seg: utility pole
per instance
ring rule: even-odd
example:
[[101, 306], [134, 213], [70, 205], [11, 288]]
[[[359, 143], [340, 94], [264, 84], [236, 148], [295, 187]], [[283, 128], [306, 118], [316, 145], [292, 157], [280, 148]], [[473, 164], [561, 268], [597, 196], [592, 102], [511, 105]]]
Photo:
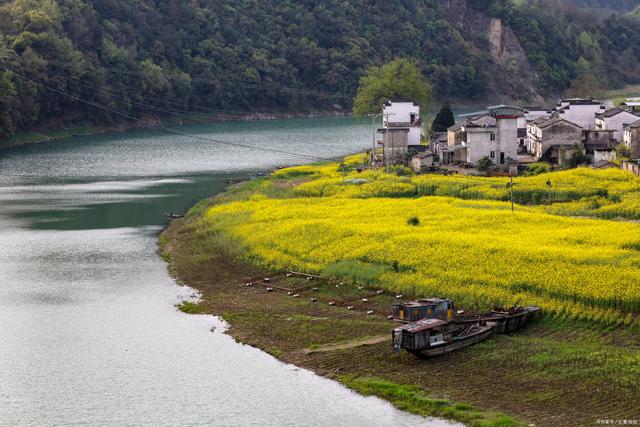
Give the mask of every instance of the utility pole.
[[372, 167], [375, 171], [376, 167], [376, 137], [375, 122], [378, 117], [382, 116], [382, 112], [377, 114], [369, 114], [372, 118], [372, 158], [371, 156], [372, 162]]
[[513, 180], [513, 176], [514, 175], [510, 174], [510, 185], [509, 183], [510, 193], [511, 206], [512, 214], [514, 211], [514, 206], [513, 189], [513, 184], [514, 186]]

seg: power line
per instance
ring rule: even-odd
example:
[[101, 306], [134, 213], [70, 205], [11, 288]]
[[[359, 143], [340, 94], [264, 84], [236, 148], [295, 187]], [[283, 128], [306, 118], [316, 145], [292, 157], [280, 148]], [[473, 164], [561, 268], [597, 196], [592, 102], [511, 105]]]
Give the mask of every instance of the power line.
[[[75, 81], [82, 85], [99, 91], [113, 97], [118, 96], [129, 97], [132, 95], [126, 92], [104, 87], [100, 88], [96, 88], [89, 83], [82, 81], [82, 79], [52, 70], [48, 67], [46, 67], [46, 72], [63, 78]], [[145, 109], [172, 114], [186, 114], [206, 116], [209, 117], [209, 115], [203, 113], [186, 110], [178, 110], [155, 105], [152, 105], [136, 101], [130, 101], [131, 104]], [[220, 109], [205, 107], [194, 106], [193, 108], [199, 109], [205, 111], [209, 111], [213, 113], [219, 113], [221, 112], [233, 114], [244, 114], [251, 113], [251, 111], [232, 110], [226, 109]], [[181, 106], [185, 105], [174, 101], [166, 100], [145, 96], [145, 99], [159, 101], [157, 102]], [[131, 90], [131, 88], [123, 85], [127, 89]]]
[[[174, 129], [171, 129], [164, 126], [156, 127], [167, 133], [205, 141], [252, 150], [269, 152], [314, 161], [319, 161], [334, 160], [333, 158], [329, 158], [290, 152], [283, 150], [261, 147], [210, 138], [191, 134]], [[89, 101], [52, 87], [46, 84], [31, 78], [12, 70], [15, 75], [27, 81], [40, 85], [50, 91], [67, 97], [76, 101], [138, 122], [153, 125], [156, 123], [143, 119], [139, 118], [127, 113], [119, 111], [92, 101]]]

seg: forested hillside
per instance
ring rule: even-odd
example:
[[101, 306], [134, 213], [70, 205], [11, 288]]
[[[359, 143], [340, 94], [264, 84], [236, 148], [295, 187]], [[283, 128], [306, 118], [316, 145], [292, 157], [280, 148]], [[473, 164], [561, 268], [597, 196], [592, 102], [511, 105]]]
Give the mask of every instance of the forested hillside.
[[[324, 2], [281, 0], [17, 0], [0, 2], [0, 136], [55, 120], [90, 120], [97, 123], [114, 121], [123, 117], [109, 109], [137, 117], [150, 113], [162, 114], [186, 110], [213, 113], [217, 111], [276, 111], [349, 108], [360, 78], [366, 68], [399, 57], [411, 57], [433, 84], [437, 98], [459, 100], [508, 100], [537, 101], [543, 95], [561, 93], [585, 76], [611, 86], [640, 81], [640, 21], [629, 14], [602, 15], [554, 0], [519, 1], [489, 0], [433, 0], [394, 2], [379, 0], [328, 0]], [[633, 1], [616, 1], [625, 7]]]

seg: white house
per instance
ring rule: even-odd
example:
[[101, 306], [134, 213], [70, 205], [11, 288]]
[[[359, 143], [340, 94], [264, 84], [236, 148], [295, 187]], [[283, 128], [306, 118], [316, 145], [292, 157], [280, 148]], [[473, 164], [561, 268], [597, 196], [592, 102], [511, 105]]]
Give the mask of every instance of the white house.
[[475, 166], [481, 158], [488, 157], [499, 167], [517, 160], [518, 148], [518, 119], [522, 113], [520, 109], [509, 107], [501, 107], [491, 110], [489, 115], [483, 116], [473, 120], [467, 120], [461, 127], [462, 137], [461, 144], [453, 146], [456, 152], [454, 158], [465, 158], [466, 162]]
[[413, 102], [399, 101], [393, 101], [391, 100], [384, 104], [383, 111], [383, 128], [409, 128], [407, 143], [409, 147], [421, 145], [422, 135], [422, 121], [420, 117], [420, 109], [419, 105]]
[[593, 128], [595, 127], [596, 115], [605, 111], [605, 105], [600, 101], [583, 99], [579, 98], [574, 98], [570, 99], [561, 99], [552, 112], [569, 122], [577, 124], [586, 129]]
[[633, 123], [640, 120], [640, 116], [632, 112], [631, 112], [618, 107], [604, 111], [596, 116], [596, 129], [603, 130], [613, 130], [613, 138], [619, 141], [622, 141], [624, 132], [623, 129], [626, 125]]
[[617, 141], [614, 137], [614, 130], [602, 129], [591, 129], [587, 130], [583, 130], [583, 142], [586, 154], [590, 156], [593, 164], [603, 161], [611, 162], [616, 159], [617, 155], [615, 148], [617, 144]]

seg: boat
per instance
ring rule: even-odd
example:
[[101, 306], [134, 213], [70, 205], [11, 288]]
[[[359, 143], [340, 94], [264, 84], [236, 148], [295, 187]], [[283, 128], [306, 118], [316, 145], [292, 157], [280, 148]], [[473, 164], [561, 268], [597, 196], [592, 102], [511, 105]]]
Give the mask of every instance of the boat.
[[184, 214], [178, 214], [166, 212], [165, 211], [164, 215], [169, 218], [172, 219], [176, 219], [181, 218], [185, 216]]
[[446, 321], [460, 325], [469, 325], [481, 322], [490, 322], [495, 324], [495, 333], [500, 334], [510, 333], [522, 328], [533, 319], [541, 310], [538, 306], [499, 308], [484, 313], [456, 311], [454, 303], [451, 299], [434, 297], [395, 303], [392, 307], [392, 318], [396, 321], [406, 323], [413, 323], [423, 319], [433, 318]]
[[535, 306], [528, 307], [524, 307], [501, 308], [495, 309], [490, 312], [481, 314], [457, 315], [452, 321], [452, 323], [463, 325], [466, 324], [473, 324], [482, 321], [495, 325], [495, 334], [505, 334], [513, 332], [522, 328], [537, 316], [542, 308]]
[[434, 318], [428, 318], [401, 326], [393, 331], [393, 343], [394, 351], [399, 352], [402, 348], [417, 356], [430, 357], [442, 355], [474, 344], [482, 341], [489, 337], [495, 330], [495, 324], [480, 322], [465, 324], [458, 324]]

